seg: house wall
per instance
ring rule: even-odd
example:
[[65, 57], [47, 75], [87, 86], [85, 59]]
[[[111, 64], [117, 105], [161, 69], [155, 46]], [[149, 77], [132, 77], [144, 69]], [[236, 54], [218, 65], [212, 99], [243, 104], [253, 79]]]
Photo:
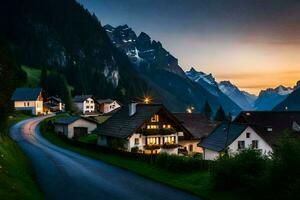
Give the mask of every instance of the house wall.
[[[254, 140], [258, 140], [258, 149], [261, 150], [262, 154], [267, 155], [268, 155], [272, 152], [273, 152], [272, 148], [250, 127], [248, 127], [240, 136], [229, 145], [229, 153], [234, 154], [239, 152], [238, 147], [238, 141], [245, 141], [245, 147], [247, 148], [251, 148], [252, 141]], [[246, 133], [250, 133], [250, 138], [246, 138]]]
[[97, 140], [97, 145], [102, 146], [106, 146], [107, 148], [108, 144], [107, 141], [107, 137], [102, 135], [98, 135]]
[[90, 112], [94, 112], [95, 110], [95, 101], [91, 98], [86, 99], [83, 103], [83, 113]]
[[43, 114], [43, 101], [37, 100], [39, 101], [16, 101], [14, 102], [14, 106], [16, 110], [30, 110], [34, 116], [35, 115]]
[[88, 134], [89, 134], [94, 130], [97, 128], [97, 127], [96, 123], [93, 123], [82, 119], [78, 119], [78, 120], [74, 122], [71, 124], [67, 125], [55, 124], [55, 132], [60, 133], [62, 133], [69, 138], [73, 138], [74, 136], [74, 128], [77, 127], [81, 127], [88, 128]]
[[[197, 145], [199, 142], [199, 140], [179, 140], [178, 144], [182, 146], [184, 149], [185, 147], [189, 155], [191, 155], [197, 153], [203, 153], [203, 149], [202, 147], [198, 147]], [[192, 146], [192, 151], [190, 151], [190, 146]]]
[[111, 103], [103, 103], [101, 107], [100, 105], [100, 111], [104, 113], [108, 113], [120, 107], [120, 105], [116, 102], [118, 101], [114, 101]]
[[213, 151], [214, 150], [204, 149], [203, 158], [205, 160], [214, 160], [218, 158], [219, 156], [219, 152]]

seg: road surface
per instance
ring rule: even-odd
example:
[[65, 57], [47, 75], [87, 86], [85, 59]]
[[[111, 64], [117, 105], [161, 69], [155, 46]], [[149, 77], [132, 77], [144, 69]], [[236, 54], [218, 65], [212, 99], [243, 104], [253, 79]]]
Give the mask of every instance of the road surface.
[[113, 166], [58, 147], [50, 143], [42, 137], [39, 132], [38, 123], [46, 117], [44, 116], [26, 120], [18, 123], [10, 129], [11, 136], [21, 147], [26, 154], [31, 160], [36, 173], [37, 179], [46, 199], [61, 199], [68, 200], [83, 199], [87, 200], [91, 199], [104, 200], [117, 199], [127, 200], [132, 199], [145, 200], [150, 199], [157, 200], [162, 199], [179, 200], [189, 200], [198, 199], [197, 197], [153, 181], [149, 180], [127, 171]]

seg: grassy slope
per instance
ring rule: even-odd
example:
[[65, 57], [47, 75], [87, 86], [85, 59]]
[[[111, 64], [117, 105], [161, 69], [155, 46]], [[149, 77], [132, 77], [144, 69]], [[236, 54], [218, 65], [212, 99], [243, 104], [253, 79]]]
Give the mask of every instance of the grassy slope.
[[39, 69], [31, 68], [26, 66], [22, 66], [22, 69], [26, 72], [27, 76], [27, 82], [26, 86], [29, 87], [34, 87], [38, 86], [38, 85], [40, 81], [41, 70]]
[[[42, 199], [42, 195], [35, 181], [34, 173], [31, 167], [30, 163], [24, 154], [20, 149], [16, 143], [8, 137], [7, 132], [9, 131], [6, 131], [0, 134], [0, 186], [0, 199], [29, 199], [27, 200], [35, 199]], [[19, 114], [14, 117], [11, 117], [8, 122], [10, 126], [19, 121], [29, 118], [30, 116]]]
[[133, 172], [137, 174], [171, 186], [192, 193], [205, 199], [213, 199], [217, 200], [230, 199], [236, 199], [231, 194], [221, 193], [215, 193], [212, 189], [209, 172], [205, 171], [200, 171], [189, 173], [184, 173], [180, 174], [167, 171], [157, 167], [145, 162], [116, 155], [103, 153], [96, 151], [89, 150], [73, 146], [65, 142], [58, 136], [54, 133], [50, 132], [42, 132], [43, 137], [44, 137], [51, 142], [56, 145], [70, 150], [108, 163]]

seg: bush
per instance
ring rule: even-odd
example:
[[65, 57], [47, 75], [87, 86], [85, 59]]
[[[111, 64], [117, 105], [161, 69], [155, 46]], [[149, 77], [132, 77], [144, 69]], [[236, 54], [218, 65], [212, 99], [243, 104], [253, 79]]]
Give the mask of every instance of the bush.
[[225, 155], [219, 158], [215, 163], [211, 171], [213, 183], [216, 189], [220, 189], [224, 190], [228, 189], [231, 190], [250, 191], [256, 188], [257, 184], [261, 181], [260, 179], [264, 174], [266, 170], [267, 164], [267, 158], [263, 157], [260, 152], [253, 150], [245, 150], [232, 157]]
[[139, 148], [137, 147], [132, 147], [131, 149], [131, 153], [138, 153], [139, 152]]
[[274, 149], [274, 151], [269, 169], [262, 186], [267, 187], [268, 189], [267, 196], [271, 199], [299, 199], [300, 195], [300, 139], [298, 138], [291, 137], [291, 135], [287, 135], [281, 139], [278, 144]]
[[209, 168], [210, 161], [205, 160], [195, 159], [191, 157], [182, 156], [165, 154], [166, 153], [160, 153], [155, 159], [155, 164], [160, 167], [174, 172], [188, 172], [196, 170], [204, 170]]

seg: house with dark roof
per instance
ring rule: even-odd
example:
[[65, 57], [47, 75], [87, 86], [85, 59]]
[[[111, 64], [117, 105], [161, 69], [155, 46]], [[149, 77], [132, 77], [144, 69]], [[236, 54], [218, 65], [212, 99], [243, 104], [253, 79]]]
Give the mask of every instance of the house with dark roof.
[[14, 106], [15, 110], [25, 110], [32, 111], [30, 112], [34, 115], [39, 115], [44, 113], [43, 106], [43, 98], [42, 89], [40, 88], [17, 88], [14, 92], [11, 98], [11, 99], [14, 103]]
[[211, 133], [198, 144], [198, 146], [203, 148], [203, 159], [208, 160], [215, 160], [226, 151], [231, 155], [233, 155], [246, 148], [250, 148], [259, 150], [262, 154], [266, 155], [270, 155], [273, 151], [271, 146], [261, 135], [254, 127], [248, 124], [230, 123], [222, 123], [216, 127]]
[[97, 101], [93, 95], [78, 95], [73, 98], [73, 102], [78, 111], [79, 112], [85, 115], [95, 115], [100, 114], [97, 112], [97, 108], [98, 104]]
[[217, 123], [210, 120], [203, 114], [201, 113], [173, 113], [173, 114], [187, 130], [191, 133], [192, 137], [190, 140], [179, 140], [179, 145], [181, 145], [188, 154], [203, 153], [203, 148], [196, 145], [205, 137], [210, 133], [211, 133], [213, 129], [217, 126]]
[[59, 97], [53, 96], [46, 98], [44, 102], [44, 108], [45, 112], [61, 112], [65, 110], [65, 105], [62, 100]]
[[99, 99], [98, 101], [97, 99], [98, 105], [98, 111], [102, 113], [103, 114], [113, 113], [115, 111], [121, 107], [121, 103], [118, 102], [118, 101], [110, 99]]
[[165, 152], [171, 154], [178, 154], [179, 142], [180, 139], [190, 139], [192, 136], [187, 129], [183, 127], [176, 117], [171, 113], [161, 104], [143, 104], [133, 103], [128, 106], [123, 107], [102, 124], [94, 131], [98, 136], [98, 145], [105, 146], [109, 146], [113, 148], [121, 149], [129, 152], [133, 151], [148, 154], [153, 154]]
[[71, 139], [75, 139], [89, 134], [97, 128], [97, 123], [94, 121], [87, 118], [84, 118], [80, 116], [67, 116], [69, 117], [64, 117], [57, 119], [54, 123], [54, 128], [55, 132], [63, 135]]

